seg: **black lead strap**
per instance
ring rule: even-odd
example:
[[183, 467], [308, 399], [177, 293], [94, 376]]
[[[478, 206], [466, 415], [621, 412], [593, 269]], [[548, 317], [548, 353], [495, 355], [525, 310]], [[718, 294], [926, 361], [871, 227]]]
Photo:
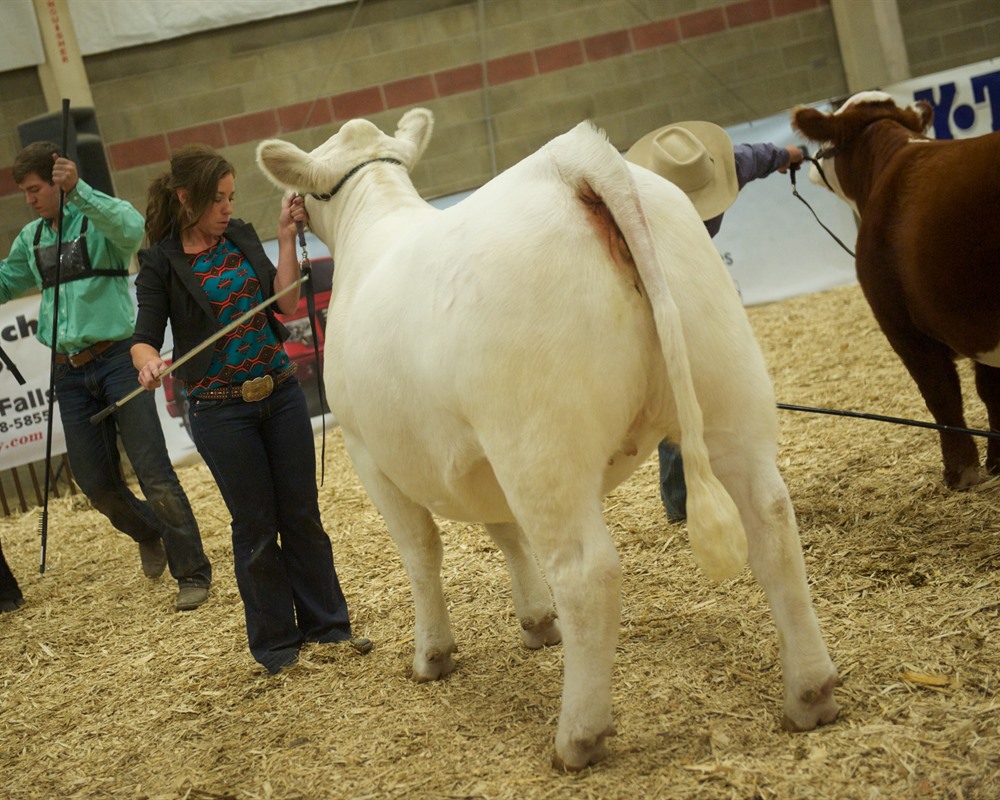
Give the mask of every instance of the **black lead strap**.
[[[325, 413], [324, 406], [326, 399], [319, 345], [318, 329], [316, 318], [315, 292], [312, 279], [306, 281], [306, 293], [307, 309], [312, 337], [316, 367], [317, 383], [320, 405], [322, 431], [321, 454], [320, 464], [321, 468], [320, 487], [325, 481]], [[298, 242], [301, 250], [300, 271], [303, 276], [311, 277], [311, 263], [308, 255], [303, 224], [298, 221]]]
[[779, 409], [832, 415], [878, 421], [902, 425], [932, 429], [947, 432], [978, 436], [990, 438], [1000, 438], [1000, 432], [974, 429], [958, 426], [953, 426], [869, 413], [778, 403], [777, 405]]

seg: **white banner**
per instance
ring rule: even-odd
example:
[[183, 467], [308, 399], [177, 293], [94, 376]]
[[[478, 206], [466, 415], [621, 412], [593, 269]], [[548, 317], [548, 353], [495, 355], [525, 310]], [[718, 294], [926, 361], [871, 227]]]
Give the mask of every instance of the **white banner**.
[[917, 100], [929, 101], [935, 110], [933, 129], [928, 133], [938, 139], [959, 139], [972, 137], [1000, 130], [1000, 59], [992, 59], [895, 84], [883, 89], [901, 103], [910, 104]]
[[[0, 345], [9, 359], [26, 380], [25, 385], [19, 385], [15, 377], [4, 365], [0, 364], [0, 469], [45, 459], [49, 404], [48, 399], [51, 351], [37, 340], [39, 296], [35, 296], [13, 300], [3, 306], [0, 321]], [[65, 452], [65, 441], [56, 406], [56, 416], [53, 423], [52, 449], [54, 454]]]
[[3, 0], [3, 23], [2, 46], [0, 50], [0, 72], [37, 65], [45, 62], [45, 55], [35, 11], [32, 0]]
[[144, 44], [275, 17], [300, 13], [318, 8], [343, 4], [352, 0], [235, 0], [208, 2], [201, 0], [67, 0], [82, 54], [89, 55]]
[[[353, 0], [225, 0], [214, 2], [199, 0], [66, 0], [70, 18], [82, 55], [86, 56], [241, 24], [342, 4]], [[34, 3], [30, 0], [0, 0], [3, 16], [2, 46], [0, 50], [0, 71], [6, 71], [45, 63], [45, 57]], [[47, 12], [59, 14], [59, 7], [54, 3], [46, 3]]]
[[[36, 339], [40, 294], [12, 300], [0, 307], [0, 346], [27, 383], [19, 385], [15, 377], [4, 365], [0, 363], [0, 470], [44, 460], [46, 453], [46, 437], [48, 422], [51, 350]], [[157, 390], [156, 403], [171, 459], [176, 465], [196, 458], [196, 451], [179, 418], [171, 417], [167, 409], [163, 390]], [[65, 439], [59, 414], [59, 405], [55, 402], [52, 426], [52, 456], [66, 452]], [[168, 328], [165, 353], [173, 347]]]

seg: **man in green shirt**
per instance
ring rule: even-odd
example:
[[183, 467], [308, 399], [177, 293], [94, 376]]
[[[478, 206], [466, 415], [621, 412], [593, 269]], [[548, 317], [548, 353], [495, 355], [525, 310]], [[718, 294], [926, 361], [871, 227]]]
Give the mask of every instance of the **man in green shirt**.
[[[202, 547], [198, 525], [171, 463], [152, 393], [142, 393], [94, 426], [90, 417], [133, 392], [139, 381], [130, 354], [135, 313], [128, 282], [128, 263], [142, 241], [144, 221], [132, 205], [96, 190], [80, 179], [74, 161], [57, 155], [58, 148], [50, 142], [37, 142], [23, 149], [14, 160], [13, 177], [40, 219], [25, 226], [14, 240], [9, 256], [0, 263], [0, 304], [35, 288], [42, 289], [37, 339], [52, 348], [55, 296], [58, 289], [58, 318], [55, 336], [55, 388], [71, 467], [77, 481], [95, 508], [138, 543], [144, 574], [157, 579], [167, 565], [180, 586], [175, 606], [178, 611], [195, 609], [207, 600], [212, 569]], [[119, 436], [146, 500], [137, 497], [122, 478], [117, 440]], [[58, 275], [56, 252], [60, 191], [64, 199]]]

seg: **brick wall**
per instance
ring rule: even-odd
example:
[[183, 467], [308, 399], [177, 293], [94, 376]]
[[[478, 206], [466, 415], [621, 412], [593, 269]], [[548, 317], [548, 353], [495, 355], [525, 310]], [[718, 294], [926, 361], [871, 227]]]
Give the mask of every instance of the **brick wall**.
[[[362, 115], [391, 130], [404, 110], [419, 103], [436, 113], [435, 137], [413, 176], [418, 189], [429, 198], [477, 186], [586, 117], [595, 120], [623, 150], [648, 131], [673, 120], [703, 118], [725, 125], [775, 113], [800, 103], [838, 96], [847, 91], [828, 0], [487, 0], [366, 0], [358, 12], [355, 3], [86, 58], [86, 66], [118, 193], [143, 210], [148, 179], [164, 169], [170, 150], [188, 141], [203, 141], [221, 149], [238, 169], [237, 213], [255, 224], [263, 237], [274, 235], [279, 195], [253, 164], [257, 141], [275, 135], [309, 149], [321, 143], [346, 119]], [[935, 69], [999, 54], [1000, 7], [992, 0], [900, 0], [912, 60]], [[12, 184], [9, 166], [17, 150], [16, 123], [46, 110], [34, 69], [0, 75], [0, 252], [31, 217]]]

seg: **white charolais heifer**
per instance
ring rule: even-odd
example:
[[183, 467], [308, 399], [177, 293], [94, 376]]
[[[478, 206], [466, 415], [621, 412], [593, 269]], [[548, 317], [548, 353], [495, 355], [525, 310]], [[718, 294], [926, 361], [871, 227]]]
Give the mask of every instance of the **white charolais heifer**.
[[433, 515], [483, 523], [509, 563], [515, 607], [528, 648], [564, 641], [564, 686], [554, 764], [578, 770], [606, 755], [605, 737], [613, 732], [610, 677], [620, 622], [621, 565], [602, 514], [602, 498], [641, 465], [665, 434], [681, 444], [687, 476], [690, 539], [699, 566], [715, 580], [740, 571], [749, 545], [750, 565], [768, 595], [778, 629], [784, 678], [786, 727], [807, 730], [836, 718], [835, 673], [811, 605], [793, 509], [776, 465], [776, 405], [764, 361], [738, 297], [704, 226], [681, 191], [653, 173], [626, 163], [601, 133], [585, 122], [506, 171], [454, 207], [438, 211], [419, 197], [408, 175], [429, 143], [433, 119], [429, 111], [415, 108], [403, 116], [393, 137], [364, 120], [353, 120], [310, 154], [277, 139], [260, 143], [257, 162], [276, 184], [306, 196], [312, 228], [330, 248], [336, 263], [328, 318], [324, 374], [331, 408], [341, 425], [348, 453], [401, 554], [415, 600], [414, 679], [433, 680], [453, 671], [455, 644], [440, 580], [442, 546]]

